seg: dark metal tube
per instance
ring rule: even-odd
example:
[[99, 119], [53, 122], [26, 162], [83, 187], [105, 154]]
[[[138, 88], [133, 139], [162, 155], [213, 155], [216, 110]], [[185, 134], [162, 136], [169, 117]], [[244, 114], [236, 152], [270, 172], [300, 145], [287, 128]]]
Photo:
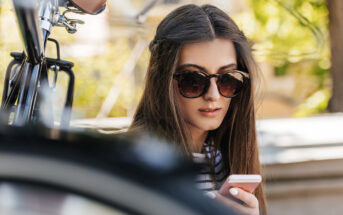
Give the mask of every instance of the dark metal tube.
[[40, 29], [38, 18], [37, 11], [35, 7], [37, 3], [35, 0], [13, 0], [15, 10], [18, 21], [20, 32], [24, 42], [25, 47], [25, 51], [29, 62], [33, 64], [37, 64], [41, 61], [43, 54], [44, 47], [44, 43], [42, 33]]
[[71, 116], [72, 110], [74, 86], [75, 79], [73, 71], [71, 69], [67, 70], [63, 70], [69, 77], [68, 88], [67, 95], [63, 112], [61, 120], [61, 128], [68, 128]]
[[20, 89], [20, 94], [17, 108], [14, 120], [14, 125], [21, 126], [27, 123], [30, 119], [32, 115], [33, 108], [35, 104], [35, 100], [37, 93], [37, 85], [40, 75], [41, 65], [39, 64], [33, 66], [28, 63], [27, 62], [25, 69], [24, 76], [22, 80], [22, 89]]
[[26, 97], [27, 86], [29, 82], [30, 72], [32, 66], [30, 63], [26, 63], [24, 66], [23, 75], [21, 81], [21, 86], [19, 94], [18, 102], [16, 110], [16, 113], [13, 122], [13, 124], [21, 125], [25, 123], [25, 120], [23, 120], [23, 115], [22, 110], [25, 103]]
[[43, 29], [42, 32], [43, 38], [42, 42], [43, 41], [44, 45], [44, 49], [45, 51], [47, 41], [48, 39], [49, 34], [50, 36], [50, 32], [46, 30]]

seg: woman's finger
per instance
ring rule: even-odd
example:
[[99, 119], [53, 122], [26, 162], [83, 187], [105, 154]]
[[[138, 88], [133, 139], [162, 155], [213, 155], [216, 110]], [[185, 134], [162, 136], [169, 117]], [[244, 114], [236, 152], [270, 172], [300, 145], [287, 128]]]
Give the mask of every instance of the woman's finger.
[[258, 206], [258, 201], [256, 197], [254, 195], [239, 188], [230, 188], [230, 190], [229, 191], [232, 196], [237, 199], [240, 200], [245, 203], [248, 207], [253, 208], [259, 207]]
[[226, 197], [226, 196], [221, 195], [220, 193], [215, 192], [211, 192], [207, 194], [209, 198], [216, 199], [219, 201], [223, 203], [231, 209], [239, 213], [240, 214], [250, 214], [251, 210], [250, 212], [251, 209], [246, 207], [234, 200]]

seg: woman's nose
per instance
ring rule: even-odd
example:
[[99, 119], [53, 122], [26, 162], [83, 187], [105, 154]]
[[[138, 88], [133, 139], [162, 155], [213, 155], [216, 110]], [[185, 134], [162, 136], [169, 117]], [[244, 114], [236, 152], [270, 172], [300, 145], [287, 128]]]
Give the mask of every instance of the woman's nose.
[[220, 97], [221, 96], [218, 90], [217, 84], [216, 82], [217, 78], [211, 78], [210, 81], [210, 85], [207, 91], [204, 95], [204, 98], [207, 100], [218, 100]]

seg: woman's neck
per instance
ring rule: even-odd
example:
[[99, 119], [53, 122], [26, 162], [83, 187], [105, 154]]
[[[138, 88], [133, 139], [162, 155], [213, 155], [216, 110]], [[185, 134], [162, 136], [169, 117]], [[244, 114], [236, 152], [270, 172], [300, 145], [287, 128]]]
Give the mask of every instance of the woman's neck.
[[189, 126], [189, 130], [191, 135], [191, 139], [189, 141], [190, 151], [193, 152], [200, 153], [203, 145], [206, 139], [208, 132], [209, 131], [202, 130], [198, 128], [191, 126]]

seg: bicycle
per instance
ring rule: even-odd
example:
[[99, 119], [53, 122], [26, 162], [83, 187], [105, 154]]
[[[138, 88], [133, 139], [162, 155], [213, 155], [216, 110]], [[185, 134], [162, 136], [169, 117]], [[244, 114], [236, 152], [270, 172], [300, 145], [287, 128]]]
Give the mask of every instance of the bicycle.
[[[96, 214], [157, 214], [172, 215], [177, 214], [208, 215], [215, 214], [220, 215], [237, 214], [219, 202], [205, 197], [194, 185], [191, 163], [179, 155], [171, 145], [166, 145], [155, 139], [147, 137], [135, 139], [116, 136], [102, 135], [98, 133], [73, 132], [54, 128], [42, 127], [36, 130], [35, 126], [26, 127], [0, 126], [0, 214], [10, 215], [29, 214], [61, 215], [72, 214], [81, 214], [85, 215]], [[51, 133], [56, 134], [51, 139]]]
[[[81, 20], [77, 19], [70, 19], [66, 16], [68, 13], [87, 14], [97, 15], [104, 10], [106, 6], [106, 0], [83, 1], [79, 0], [13, 0], [16, 15], [19, 25], [21, 35], [24, 42], [25, 48], [23, 52], [11, 52], [13, 59], [7, 67], [1, 104], [1, 113], [0, 120], [6, 124], [18, 126], [22, 126], [31, 123], [37, 124], [42, 123], [53, 128], [54, 124], [53, 116], [43, 118], [40, 113], [40, 106], [44, 101], [44, 96], [48, 91], [56, 86], [57, 78], [59, 72], [64, 72], [69, 76], [67, 93], [63, 111], [60, 123], [61, 128], [68, 128], [71, 115], [71, 111], [73, 100], [74, 83], [73, 62], [60, 59], [60, 49], [58, 41], [49, 37], [52, 28], [56, 26], [65, 27], [68, 33], [75, 33], [77, 30], [77, 25], [85, 23]], [[55, 43], [57, 56], [55, 58], [45, 57], [45, 51], [47, 42]], [[51, 69], [54, 74], [53, 79], [49, 73]], [[62, 13], [60, 7], [64, 7], [65, 9]], [[52, 84], [48, 83], [52, 78]]]

